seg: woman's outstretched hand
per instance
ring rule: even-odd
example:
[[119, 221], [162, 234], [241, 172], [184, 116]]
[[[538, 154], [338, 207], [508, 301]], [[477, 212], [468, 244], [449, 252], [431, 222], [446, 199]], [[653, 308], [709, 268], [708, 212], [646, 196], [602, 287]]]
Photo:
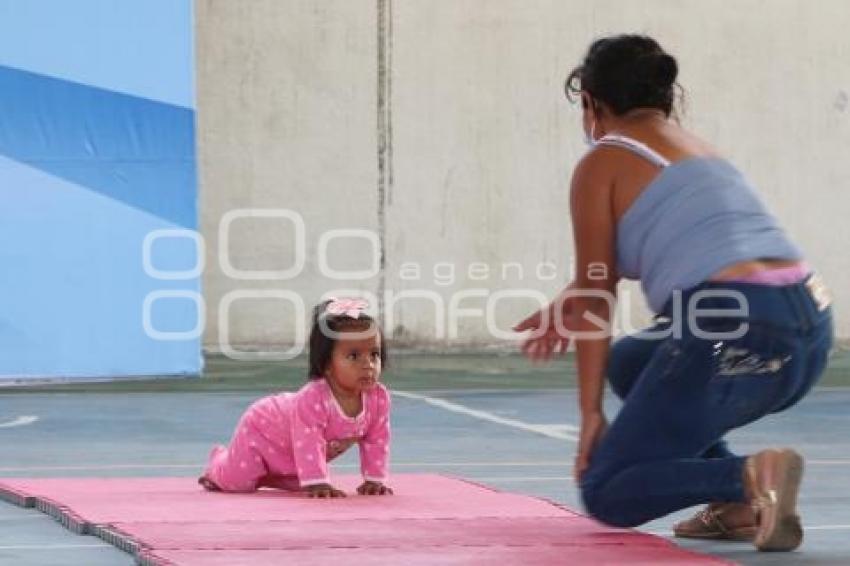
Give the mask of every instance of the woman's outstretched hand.
[[595, 447], [608, 428], [608, 423], [605, 415], [601, 412], [595, 412], [582, 415], [578, 447], [574, 465], [574, 476], [577, 484], [580, 482], [584, 473], [589, 466], [590, 458]]
[[532, 331], [531, 336], [524, 340], [520, 349], [532, 362], [545, 362], [550, 360], [553, 356], [565, 353], [568, 349], [572, 340], [569, 332], [575, 325], [575, 297], [565, 294], [573, 288], [572, 283], [550, 304], [529, 316], [512, 328], [516, 332]]

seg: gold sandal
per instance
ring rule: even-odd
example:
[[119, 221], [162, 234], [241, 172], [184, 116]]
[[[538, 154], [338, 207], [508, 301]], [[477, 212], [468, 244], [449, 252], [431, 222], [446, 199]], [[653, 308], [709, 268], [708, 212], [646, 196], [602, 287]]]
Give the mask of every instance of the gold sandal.
[[678, 523], [673, 528], [674, 536], [681, 538], [716, 540], [745, 541], [752, 541], [757, 531], [756, 518], [753, 514], [752, 522], [732, 526], [723, 517], [734, 511], [750, 511], [752, 507], [743, 503], [711, 503], [689, 519]]
[[789, 449], [782, 450], [764, 450], [748, 458], [745, 467], [745, 482], [749, 489], [749, 498], [758, 518], [758, 528], [753, 542], [759, 551], [792, 551], [802, 543], [803, 533], [801, 521], [796, 509], [797, 497], [803, 471], [803, 458], [796, 452]]

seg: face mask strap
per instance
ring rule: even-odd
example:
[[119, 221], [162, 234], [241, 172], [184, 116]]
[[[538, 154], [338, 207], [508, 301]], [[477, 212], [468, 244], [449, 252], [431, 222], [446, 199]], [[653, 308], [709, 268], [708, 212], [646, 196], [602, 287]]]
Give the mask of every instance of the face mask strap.
[[[585, 141], [588, 146], [592, 147], [596, 144], [595, 133], [597, 122], [594, 118], [590, 127], [590, 133], [585, 135]], [[582, 102], [583, 108], [588, 109], [593, 108], [595, 111], [595, 106], [592, 99], [587, 93], [582, 95]]]
[[590, 147], [594, 147], [597, 143], [595, 138], [596, 120], [593, 120], [592, 124], [591, 122], [590, 132], [585, 134], [585, 143]]

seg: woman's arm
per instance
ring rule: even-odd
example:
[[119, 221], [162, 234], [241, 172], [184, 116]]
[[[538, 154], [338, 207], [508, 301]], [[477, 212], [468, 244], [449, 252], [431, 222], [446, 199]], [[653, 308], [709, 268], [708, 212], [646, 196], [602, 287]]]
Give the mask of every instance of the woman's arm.
[[[613, 180], [608, 172], [611, 168], [597, 152], [591, 152], [577, 165], [572, 179], [570, 201], [575, 247], [575, 289], [582, 294], [576, 300], [577, 327], [581, 334], [576, 338], [578, 370], [581, 388], [581, 408], [588, 411], [601, 410], [601, 399], [611, 335], [610, 323], [616, 300], [617, 277], [615, 259], [615, 243], [616, 231], [612, 205]], [[585, 333], [599, 335], [585, 338]]]
[[617, 273], [615, 261], [616, 253], [615, 248], [616, 228], [612, 205], [613, 178], [610, 173], [610, 166], [598, 150], [590, 153], [577, 165], [572, 178], [570, 202], [576, 254], [574, 292], [580, 295], [575, 299], [575, 315], [578, 380], [579, 384], [579, 403], [582, 416], [582, 429], [576, 461], [576, 474], [579, 478], [587, 465], [594, 445], [604, 431], [606, 424], [602, 407], [604, 384], [611, 338], [611, 320], [616, 300]]

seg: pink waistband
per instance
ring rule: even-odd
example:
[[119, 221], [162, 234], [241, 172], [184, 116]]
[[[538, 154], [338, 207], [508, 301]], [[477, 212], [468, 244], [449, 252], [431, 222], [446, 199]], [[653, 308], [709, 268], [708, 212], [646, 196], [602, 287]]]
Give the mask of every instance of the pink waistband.
[[729, 280], [735, 282], [776, 286], [790, 285], [802, 281], [811, 271], [809, 267], [806, 263], [801, 263], [791, 266], [760, 271], [741, 277], [736, 278]]

